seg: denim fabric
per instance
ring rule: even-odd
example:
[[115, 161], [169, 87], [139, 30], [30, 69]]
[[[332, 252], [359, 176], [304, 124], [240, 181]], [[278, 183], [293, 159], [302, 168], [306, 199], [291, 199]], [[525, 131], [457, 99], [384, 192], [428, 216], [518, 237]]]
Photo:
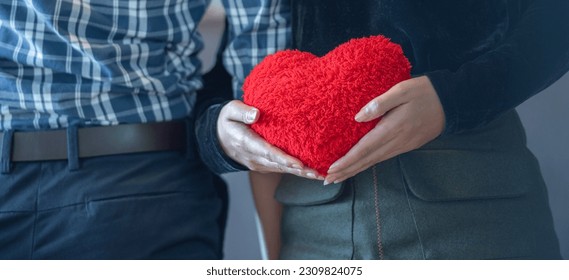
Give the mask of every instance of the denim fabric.
[[12, 163], [11, 173], [0, 174], [0, 259], [222, 259], [222, 248], [226, 214], [227, 199], [225, 185], [196, 159], [189, 159], [181, 152], [155, 152], [81, 159], [79, 169], [71, 171], [67, 161]]

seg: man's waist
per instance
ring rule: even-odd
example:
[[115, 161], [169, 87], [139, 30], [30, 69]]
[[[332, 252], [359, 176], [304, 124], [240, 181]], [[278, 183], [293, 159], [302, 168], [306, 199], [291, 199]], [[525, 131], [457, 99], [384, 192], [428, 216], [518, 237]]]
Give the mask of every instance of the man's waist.
[[191, 115], [194, 107], [196, 92], [193, 90], [188, 92], [181, 92], [171, 95], [125, 94], [115, 93], [111, 95], [104, 93], [97, 95], [93, 100], [79, 97], [65, 101], [46, 98], [45, 102], [34, 103], [28, 100], [20, 101], [16, 99], [12, 100], [5, 100], [0, 103], [0, 131], [9, 130], [27, 131], [32, 130], [44, 130], [65, 128], [70, 124], [78, 124], [82, 126], [108, 126], [126, 123], [145, 123], [162, 122], [185, 118]]
[[82, 127], [71, 126], [65, 129], [30, 131], [6, 131], [0, 132], [0, 145], [3, 155], [10, 154], [11, 161], [33, 161], [64, 160], [72, 156], [76, 156], [80, 158], [146, 152], [177, 150], [184, 151], [187, 147], [187, 134], [189, 130], [187, 121], [168, 121], [170, 122], [127, 124], [108, 126]]

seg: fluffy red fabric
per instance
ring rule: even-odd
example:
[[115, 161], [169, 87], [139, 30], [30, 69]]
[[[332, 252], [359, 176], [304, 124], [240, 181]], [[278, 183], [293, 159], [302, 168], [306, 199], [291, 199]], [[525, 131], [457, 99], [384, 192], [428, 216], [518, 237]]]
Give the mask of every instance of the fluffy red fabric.
[[361, 138], [376, 125], [379, 120], [362, 123], [355, 122], [354, 116], [364, 105], [396, 84], [410, 78], [411, 67], [400, 46], [381, 36], [374, 36], [366, 38], [354, 39], [339, 46], [321, 58], [309, 53], [292, 50], [281, 51], [267, 57], [255, 67], [246, 79], [243, 87], [245, 103], [260, 109], [260, 119], [251, 128], [272, 144], [298, 159], [325, 176], [330, 165], [350, 150]]

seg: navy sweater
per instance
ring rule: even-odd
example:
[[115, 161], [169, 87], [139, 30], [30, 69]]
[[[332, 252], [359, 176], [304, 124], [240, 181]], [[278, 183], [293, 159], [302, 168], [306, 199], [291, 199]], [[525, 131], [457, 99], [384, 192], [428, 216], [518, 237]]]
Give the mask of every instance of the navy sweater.
[[[292, 7], [294, 48], [322, 55], [349, 39], [379, 34], [383, 34], [402, 46], [413, 67], [412, 75], [428, 75], [439, 96], [446, 116], [446, 127], [443, 134], [455, 134], [483, 126], [521, 103], [553, 83], [569, 70], [569, 0], [337, 0], [290, 0]], [[210, 107], [197, 117], [197, 135], [202, 157], [208, 166], [217, 173], [221, 173], [246, 169], [224, 155], [218, 142], [215, 123], [222, 105], [218, 104]]]
[[445, 134], [454, 134], [485, 125], [501, 114], [513, 108], [553, 83], [569, 70], [569, 1], [564, 0], [347, 0], [292, 0], [294, 48], [323, 55], [336, 46], [352, 38], [382, 34], [401, 44], [412, 65], [412, 75], [427, 75], [438, 93], [445, 112], [446, 122]]

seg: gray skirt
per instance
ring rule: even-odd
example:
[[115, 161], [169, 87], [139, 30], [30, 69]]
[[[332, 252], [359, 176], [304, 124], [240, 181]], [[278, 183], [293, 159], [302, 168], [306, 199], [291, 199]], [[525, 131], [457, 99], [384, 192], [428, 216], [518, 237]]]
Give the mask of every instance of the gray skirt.
[[527, 148], [524, 131], [516, 111], [511, 111], [482, 128], [458, 135], [442, 136], [419, 149], [378, 164], [341, 184], [325, 186], [320, 182], [293, 176], [284, 176], [274, 197], [284, 205], [281, 230], [282, 238], [281, 259], [557, 259], [561, 258], [548, 203], [547, 192], [536, 159]]

